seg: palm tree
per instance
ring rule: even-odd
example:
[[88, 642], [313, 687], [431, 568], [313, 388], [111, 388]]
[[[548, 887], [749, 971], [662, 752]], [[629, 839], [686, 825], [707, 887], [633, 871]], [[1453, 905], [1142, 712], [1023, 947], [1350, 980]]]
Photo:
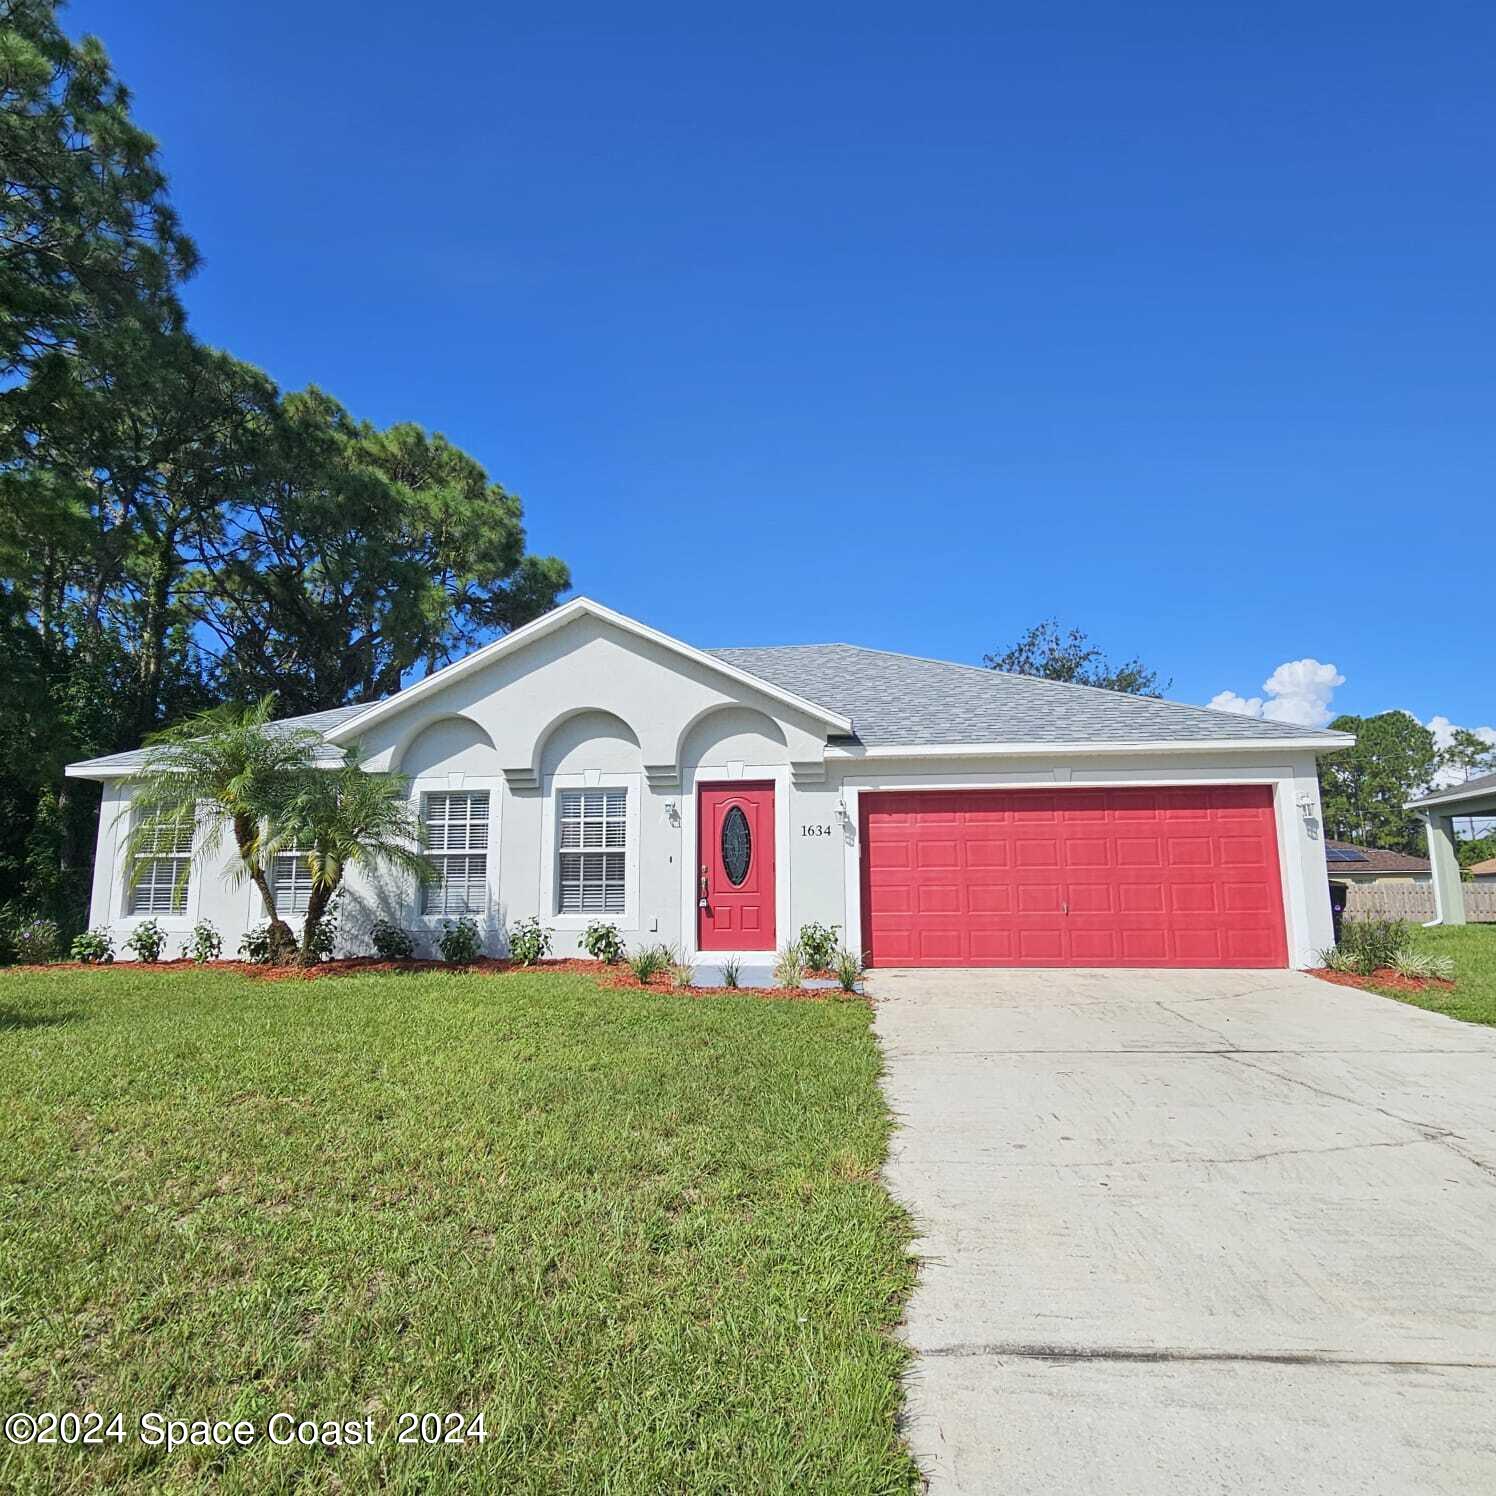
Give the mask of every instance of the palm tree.
[[133, 791], [129, 809], [137, 817], [126, 847], [130, 862], [157, 849], [163, 826], [196, 825], [203, 831], [196, 844], [199, 861], [216, 851], [226, 830], [231, 831], [238, 856], [237, 875], [248, 878], [259, 891], [269, 924], [272, 959], [283, 960], [296, 949], [295, 935], [279, 916], [266, 867], [275, 847], [267, 825], [276, 808], [285, 802], [296, 784], [313, 772], [322, 739], [306, 729], [271, 729], [275, 697], [269, 695], [248, 706], [222, 705], [206, 710], [150, 737], [144, 766], [129, 780]]
[[344, 764], [339, 768], [314, 770], [296, 776], [288, 796], [273, 813], [278, 845], [296, 847], [306, 858], [311, 877], [300, 956], [307, 965], [314, 961], [319, 927], [349, 865], [362, 864], [370, 868], [393, 868], [426, 883], [436, 876], [436, 868], [422, 850], [422, 827], [409, 802], [408, 781], [397, 775], [364, 771], [356, 751], [351, 749]]

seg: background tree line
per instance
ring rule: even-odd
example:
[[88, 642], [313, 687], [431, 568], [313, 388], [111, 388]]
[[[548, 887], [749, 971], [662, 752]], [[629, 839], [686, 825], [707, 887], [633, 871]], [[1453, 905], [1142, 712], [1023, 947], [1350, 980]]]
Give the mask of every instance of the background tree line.
[[0, 0], [0, 692], [0, 907], [50, 915], [76, 929], [85, 918], [98, 804], [96, 786], [62, 777], [66, 762], [136, 746], [148, 732], [219, 702], [276, 694], [280, 716], [388, 695], [414, 667], [429, 669], [549, 609], [570, 584], [563, 561], [527, 554], [521, 504], [446, 438], [406, 422], [379, 430], [317, 388], [284, 394], [265, 373], [193, 338], [178, 293], [200, 259], [171, 206], [155, 142], [132, 121], [130, 99], [97, 39], [70, 40], [58, 24], [55, 0]]

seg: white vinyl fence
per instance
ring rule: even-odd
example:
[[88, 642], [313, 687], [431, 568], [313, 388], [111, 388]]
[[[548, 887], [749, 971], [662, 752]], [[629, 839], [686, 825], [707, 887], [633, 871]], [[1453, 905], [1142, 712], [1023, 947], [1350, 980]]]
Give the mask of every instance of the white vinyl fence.
[[[1347, 886], [1346, 912], [1424, 922], [1436, 917], [1432, 884], [1351, 884]], [[1480, 884], [1464, 883], [1462, 887], [1467, 922], [1496, 922], [1496, 886]]]

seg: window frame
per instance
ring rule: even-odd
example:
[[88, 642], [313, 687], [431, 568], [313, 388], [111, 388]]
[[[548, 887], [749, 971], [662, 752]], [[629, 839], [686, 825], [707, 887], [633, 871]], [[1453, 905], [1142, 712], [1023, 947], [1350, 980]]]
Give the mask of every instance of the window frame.
[[[550, 774], [543, 779], [541, 882], [539, 908], [541, 921], [560, 932], [578, 932], [597, 921], [605, 921], [637, 935], [640, 931], [639, 873], [645, 791], [643, 775], [636, 772], [583, 771]], [[623, 909], [561, 913], [562, 795], [574, 791], [620, 790], [625, 791]]]
[[[129, 810], [128, 827], [121, 840], [122, 883], [121, 920], [139, 923], [155, 920], [170, 928], [188, 925], [192, 918], [197, 891], [199, 870], [195, 866], [199, 818], [195, 815], [190, 824], [185, 820], [175, 824], [187, 831], [185, 851], [180, 849], [181, 837], [175, 839], [172, 850], [164, 854], [159, 851], [130, 854], [130, 842], [146, 819], [133, 804]], [[186, 878], [182, 883], [181, 906], [164, 909], [137, 908], [135, 891], [141, 882], [137, 870], [162, 863], [174, 865], [169, 888], [174, 889], [180, 875], [175, 865], [186, 863]]]
[[[481, 904], [469, 909], [431, 908], [427, 902], [438, 885], [417, 885], [414, 898], [415, 919], [423, 926], [439, 929], [442, 923], [465, 917], [483, 922], [493, 914], [496, 902], [493, 855], [497, 847], [501, 799], [496, 783], [490, 778], [455, 774], [416, 782], [412, 787], [415, 812], [427, 839], [424, 851], [435, 863], [447, 856], [483, 857], [483, 887]], [[486, 844], [483, 848], [441, 849], [430, 846], [428, 808], [431, 797], [486, 796], [488, 808], [486, 823]], [[470, 816], [464, 823], [470, 828], [474, 823]]]
[[[311, 890], [311, 871], [307, 861], [307, 852], [302, 849], [283, 849], [273, 854], [270, 875], [270, 881], [278, 916], [283, 919], [304, 917]], [[279, 875], [279, 865], [282, 858], [294, 860], [294, 867], [297, 875], [292, 878], [293, 902], [287, 905], [282, 902], [281, 883]], [[306, 896], [298, 907], [294, 907], [294, 891], [304, 882]]]
[[[557, 869], [553, 912], [558, 915], [588, 915], [597, 920], [624, 914], [627, 904], [627, 864], [629, 821], [627, 787], [618, 786], [564, 787], [556, 791], [556, 847]], [[592, 885], [600, 890], [601, 900], [596, 908], [584, 907], [589, 884], [587, 874], [589, 863], [602, 865], [602, 877]], [[573, 858], [576, 863], [575, 889], [577, 903], [575, 908], [565, 907], [570, 882], [566, 867]], [[568, 844], [568, 832], [575, 827], [575, 844]], [[617, 901], [609, 906], [610, 887]], [[573, 805], [577, 814], [568, 813]]]

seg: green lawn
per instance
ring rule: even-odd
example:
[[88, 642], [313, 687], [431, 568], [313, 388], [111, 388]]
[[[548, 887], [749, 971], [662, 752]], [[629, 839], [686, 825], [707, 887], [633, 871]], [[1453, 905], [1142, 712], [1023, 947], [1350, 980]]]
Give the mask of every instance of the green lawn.
[[[890, 1125], [876, 1083], [880, 1063], [865, 1003], [682, 998], [600, 990], [580, 976], [368, 976], [269, 984], [231, 973], [147, 974], [118, 970], [0, 976], [0, 1412], [81, 1409], [189, 1419], [375, 1418], [374, 1447], [157, 1450], [131, 1439], [85, 1450], [0, 1447], [0, 1488], [9, 1491], [678, 1491], [911, 1491], [917, 1478], [894, 1430], [903, 1353], [888, 1334], [912, 1280], [907, 1222], [878, 1181]], [[484, 1415], [486, 1442], [428, 1449], [391, 1442], [401, 1411]]]
[[1456, 968], [1453, 990], [1432, 989], [1415, 993], [1376, 989], [1400, 1000], [1471, 1022], [1496, 1025], [1496, 924], [1472, 924], [1459, 927], [1413, 928], [1413, 942], [1419, 949], [1452, 957]]

